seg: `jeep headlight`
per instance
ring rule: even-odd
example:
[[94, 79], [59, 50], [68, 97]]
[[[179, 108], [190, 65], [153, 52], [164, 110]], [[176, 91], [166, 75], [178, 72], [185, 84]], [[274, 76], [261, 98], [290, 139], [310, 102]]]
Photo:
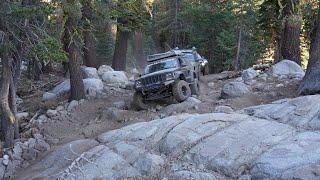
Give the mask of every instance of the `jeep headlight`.
[[174, 74], [172, 73], [167, 73], [166, 76], [166, 80], [170, 80], [174, 78]]
[[135, 84], [136, 88], [138, 88], [142, 87], [142, 82], [140, 80], [136, 80]]

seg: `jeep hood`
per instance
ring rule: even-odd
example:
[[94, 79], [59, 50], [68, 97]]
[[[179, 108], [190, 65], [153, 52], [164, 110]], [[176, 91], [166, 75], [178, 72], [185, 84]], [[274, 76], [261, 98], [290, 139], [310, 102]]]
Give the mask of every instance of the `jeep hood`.
[[155, 75], [162, 74], [164, 74], [176, 71], [178, 68], [169, 68], [171, 69], [166, 69], [159, 71], [148, 74], [146, 74], [140, 77], [138, 80], [141, 79]]

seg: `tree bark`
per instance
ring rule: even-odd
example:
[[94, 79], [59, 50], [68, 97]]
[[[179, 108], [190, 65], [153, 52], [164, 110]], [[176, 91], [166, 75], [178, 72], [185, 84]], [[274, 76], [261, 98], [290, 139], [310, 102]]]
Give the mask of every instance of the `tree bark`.
[[75, 36], [75, 29], [77, 25], [77, 21], [73, 13], [69, 11], [70, 12], [66, 12], [67, 16], [64, 33], [63, 41], [64, 45], [64, 49], [68, 54], [69, 63], [68, 66], [70, 73], [70, 79], [71, 91], [70, 100], [77, 100], [84, 99], [85, 97], [84, 84], [83, 85], [82, 74], [80, 68], [80, 63], [79, 63], [77, 50], [74, 34]]
[[300, 35], [302, 24], [302, 20], [300, 16], [295, 14], [294, 15], [296, 6], [299, 5], [299, 0], [283, 0], [283, 14], [285, 22], [284, 24], [284, 28], [282, 33], [281, 46], [281, 54], [283, 59], [286, 59], [294, 61], [300, 65], [301, 65], [301, 61], [300, 40]]
[[320, 93], [320, 1], [319, 3], [318, 10], [318, 14], [315, 25], [314, 25], [311, 36], [311, 42], [309, 54], [309, 60], [306, 74], [299, 88], [298, 93], [301, 95], [315, 94]]
[[283, 33], [282, 45], [281, 49], [281, 53], [284, 59], [286, 59], [294, 61], [300, 65], [301, 65], [301, 60], [300, 41], [300, 35], [302, 23], [301, 18], [298, 16], [292, 15], [286, 19], [285, 25]]
[[84, 24], [83, 36], [84, 38], [84, 49], [83, 47], [84, 55], [84, 63], [85, 65], [90, 67], [94, 67], [98, 68], [98, 64], [96, 56], [96, 42], [94, 34], [93, 35], [91, 24], [90, 24], [93, 20], [92, 16], [93, 12], [92, 7], [91, 0], [83, 0], [82, 15], [82, 20]]
[[146, 62], [146, 59], [143, 51], [143, 47], [142, 32], [140, 31], [136, 31], [134, 35], [134, 56], [137, 61], [139, 67], [141, 70], [144, 66]]
[[[314, 27], [313, 27], [310, 35], [311, 39], [310, 49], [309, 54], [308, 68], [306, 69], [309, 69], [319, 60], [320, 56], [320, 8], [319, 8], [317, 18], [315, 22]], [[319, 7], [320, 7], [320, 1], [319, 3]]]
[[[1, 123], [1, 130], [4, 136], [4, 147], [7, 148], [11, 148], [14, 144], [15, 133], [15, 129], [16, 119], [10, 107], [9, 99], [10, 91], [10, 87], [12, 75], [8, 53], [8, 51], [7, 47], [4, 47], [3, 52], [1, 56], [2, 62], [2, 82], [0, 92], [0, 101]], [[7, 44], [4, 44], [4, 46], [7, 46]]]
[[115, 49], [113, 59], [112, 66], [115, 70], [119, 70], [122, 71], [126, 70], [126, 56], [127, 52], [128, 40], [130, 36], [130, 32], [126, 31], [122, 31], [119, 27], [117, 30]]
[[239, 28], [238, 37], [237, 50], [235, 59], [233, 65], [234, 70], [237, 71], [241, 69], [240, 54], [241, 48], [242, 34], [242, 30], [243, 29]]

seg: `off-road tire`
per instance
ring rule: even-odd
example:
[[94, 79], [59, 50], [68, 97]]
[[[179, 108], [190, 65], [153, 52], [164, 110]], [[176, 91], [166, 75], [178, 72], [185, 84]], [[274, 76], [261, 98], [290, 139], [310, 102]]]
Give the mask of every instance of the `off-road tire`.
[[148, 106], [144, 100], [143, 96], [141, 92], [135, 92], [133, 96], [133, 103], [132, 101], [133, 107], [137, 110], [147, 110], [148, 108]]
[[191, 93], [193, 95], [199, 96], [200, 94], [200, 86], [198, 78], [197, 80], [196, 78], [194, 83], [190, 85]]
[[182, 102], [184, 101], [191, 96], [191, 90], [189, 84], [185, 81], [183, 80], [181, 80], [177, 82], [173, 85], [172, 92], [173, 92], [173, 96], [178, 102]]
[[210, 66], [206, 65], [205, 66], [202, 71], [202, 72], [204, 76], [209, 74], [209, 67]]

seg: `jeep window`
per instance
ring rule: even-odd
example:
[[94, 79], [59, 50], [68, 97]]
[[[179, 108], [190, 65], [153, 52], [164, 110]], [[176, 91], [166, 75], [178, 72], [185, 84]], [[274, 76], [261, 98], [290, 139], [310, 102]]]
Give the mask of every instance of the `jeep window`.
[[147, 74], [163, 70], [177, 67], [179, 66], [178, 61], [174, 58], [170, 58], [172, 59], [169, 59], [162, 61], [146, 66], [145, 70], [145, 74]]

